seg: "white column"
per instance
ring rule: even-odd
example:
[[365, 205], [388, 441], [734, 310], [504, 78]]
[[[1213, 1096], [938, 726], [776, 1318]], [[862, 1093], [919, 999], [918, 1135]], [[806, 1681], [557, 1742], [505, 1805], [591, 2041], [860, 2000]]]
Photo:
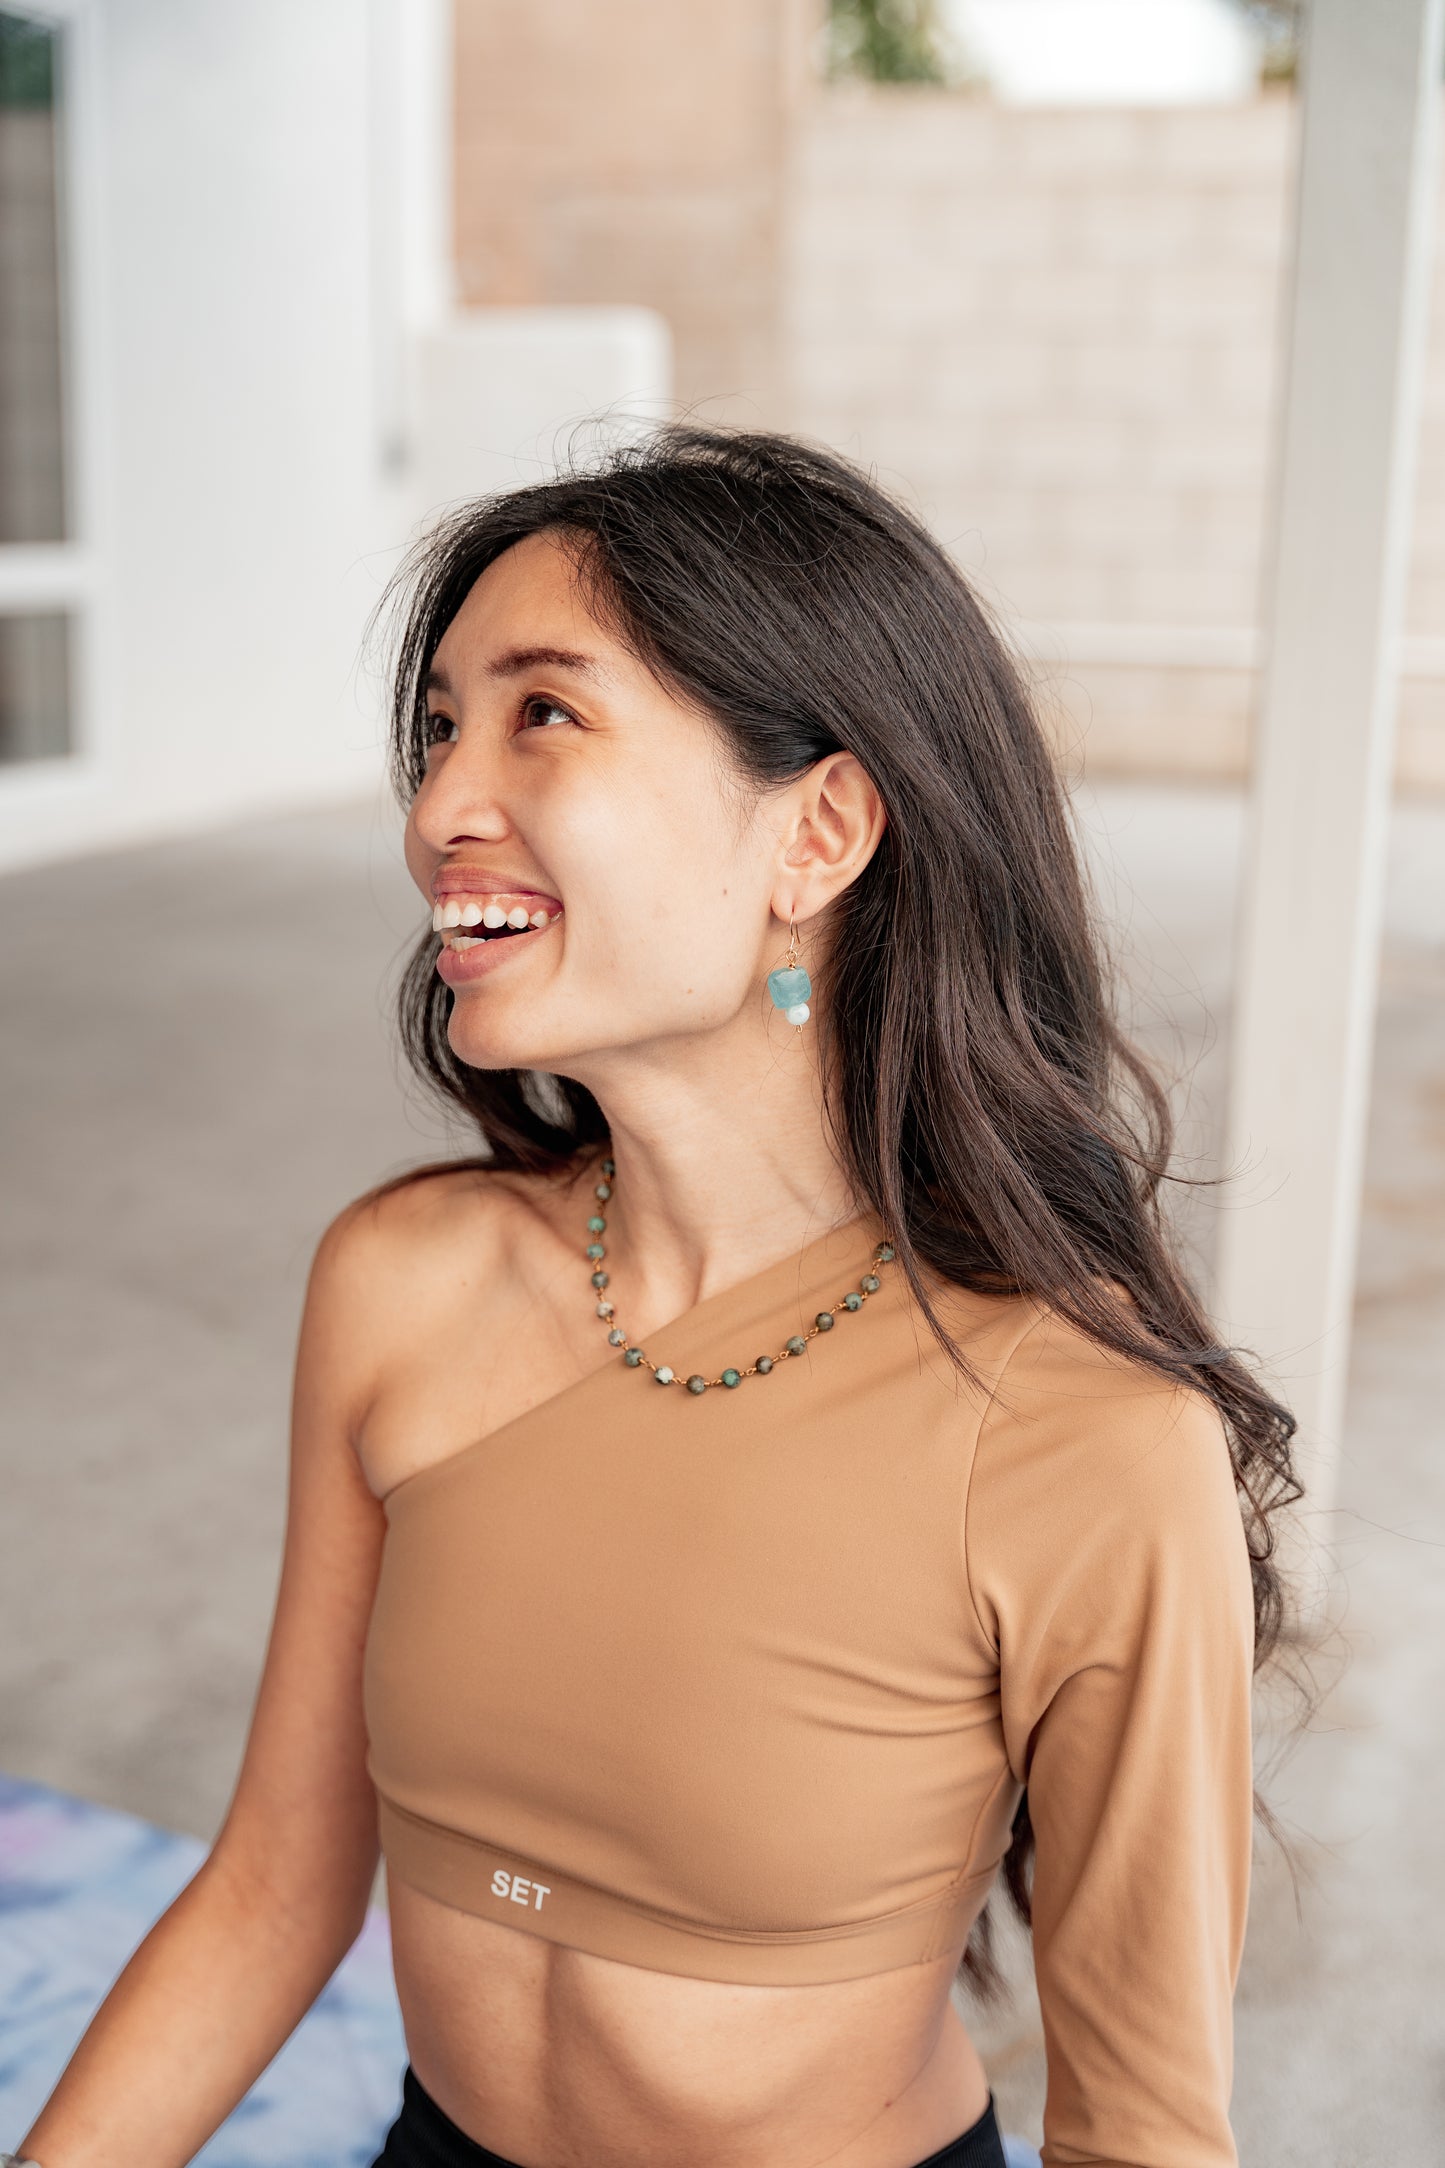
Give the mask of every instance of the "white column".
[[1332, 1504], [1346, 1377], [1377, 979], [1400, 636], [1427, 300], [1441, 82], [1443, 0], [1312, 0], [1305, 59], [1296, 243], [1263, 684], [1238, 967], [1226, 1168], [1236, 1176], [1221, 1215], [1217, 1314], [1231, 1338], [1258, 1351], [1301, 1421], [1300, 1460], [1316, 1511]]
[[369, 62], [371, 291], [378, 456], [389, 482], [403, 486], [408, 465], [416, 456], [415, 342], [446, 321], [454, 305], [452, 206], [455, 170], [452, 0], [368, 0]]

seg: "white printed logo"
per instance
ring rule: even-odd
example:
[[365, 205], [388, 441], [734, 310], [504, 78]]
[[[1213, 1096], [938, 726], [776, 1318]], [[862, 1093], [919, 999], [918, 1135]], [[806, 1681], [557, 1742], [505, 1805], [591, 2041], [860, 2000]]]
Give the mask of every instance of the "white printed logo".
[[500, 1869], [494, 1873], [491, 1883], [492, 1893], [500, 1898], [506, 1898], [525, 1907], [530, 1904], [539, 1911], [545, 1899], [551, 1892], [550, 1887], [520, 1876], [512, 1876]]

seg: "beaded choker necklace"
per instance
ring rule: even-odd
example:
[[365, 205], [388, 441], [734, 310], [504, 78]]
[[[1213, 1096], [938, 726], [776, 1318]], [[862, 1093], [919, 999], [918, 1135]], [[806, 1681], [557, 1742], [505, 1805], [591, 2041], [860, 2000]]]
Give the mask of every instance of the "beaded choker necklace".
[[[696, 1373], [684, 1380], [689, 1394], [700, 1395], [710, 1387], [736, 1388], [747, 1377], [768, 1375], [778, 1363], [805, 1354], [810, 1340], [833, 1329], [839, 1315], [859, 1311], [881, 1285], [876, 1268], [894, 1260], [895, 1248], [885, 1240], [876, 1245], [873, 1255], [873, 1269], [861, 1276], [858, 1287], [845, 1293], [833, 1309], [819, 1311], [808, 1331], [790, 1337], [776, 1355], [760, 1355], [750, 1365], [725, 1367], [717, 1377], [708, 1378]], [[653, 1363], [643, 1350], [632, 1345], [625, 1331], [615, 1322], [613, 1303], [605, 1296], [610, 1277], [602, 1266], [606, 1251], [600, 1238], [606, 1231], [606, 1219], [599, 1209], [587, 1221], [588, 1242], [584, 1253], [592, 1266], [591, 1281], [597, 1296], [596, 1313], [608, 1326], [608, 1344], [622, 1352], [624, 1362], [631, 1368], [647, 1368], [661, 1386], [678, 1382], [672, 1365]], [[603, 1158], [593, 1195], [601, 1206], [611, 1199], [615, 1165], [611, 1158]]]

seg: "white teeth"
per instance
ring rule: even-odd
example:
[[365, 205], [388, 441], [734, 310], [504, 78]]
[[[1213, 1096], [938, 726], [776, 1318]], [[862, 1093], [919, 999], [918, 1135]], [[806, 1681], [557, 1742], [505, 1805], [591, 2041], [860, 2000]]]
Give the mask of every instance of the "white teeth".
[[466, 950], [481, 943], [480, 938], [475, 936], [461, 935], [455, 935], [447, 945], [454, 950]]
[[441, 933], [457, 927], [471, 928], [480, 925], [493, 932], [505, 927], [520, 931], [529, 928], [540, 929], [558, 921], [562, 915], [561, 910], [550, 910], [544, 906], [531, 909], [522, 901], [508, 906], [494, 897], [483, 904], [474, 898], [438, 900], [434, 905], [431, 918], [433, 932]]

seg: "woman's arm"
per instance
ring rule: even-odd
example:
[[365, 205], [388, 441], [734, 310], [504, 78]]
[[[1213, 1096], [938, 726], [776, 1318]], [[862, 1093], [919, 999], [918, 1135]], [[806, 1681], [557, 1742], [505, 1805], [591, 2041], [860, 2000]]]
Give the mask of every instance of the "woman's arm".
[[1047, 2049], [1044, 2168], [1232, 2168], [1237, 2158], [1228, 2115], [1233, 2060], [1232, 2001], [1245, 1930], [1252, 1838], [1251, 1682], [1255, 1627], [1248, 1553], [1222, 1422], [1206, 1397], [1104, 1353], [1052, 1316], [1027, 1333], [1012, 1357], [980, 1438], [966, 1525], [971, 1581], [981, 1623], [999, 1651], [1001, 1718], [1013, 1771], [1026, 1782], [1037, 1847], [1033, 1884], [1033, 1949]]
[[50, 2168], [181, 2168], [222, 2122], [298, 2024], [361, 1929], [378, 1859], [373, 1790], [366, 1774], [361, 1688], [363, 1647], [379, 1564], [383, 1517], [360, 1472], [353, 1441], [374, 1385], [378, 1340], [368, 1317], [377, 1310], [375, 1213], [352, 1206], [327, 1231], [312, 1263], [295, 1370], [287, 1534], [275, 1615], [243, 1763], [225, 1823], [204, 1865], [139, 1946], [102, 2005], [19, 2152]]

